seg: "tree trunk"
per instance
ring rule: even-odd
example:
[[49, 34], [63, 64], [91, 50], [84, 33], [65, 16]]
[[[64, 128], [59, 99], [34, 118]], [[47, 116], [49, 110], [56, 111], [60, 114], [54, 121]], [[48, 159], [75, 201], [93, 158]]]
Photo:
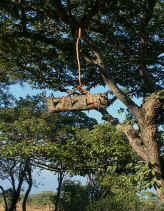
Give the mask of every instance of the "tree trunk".
[[10, 207], [9, 206], [8, 211], [16, 211], [16, 207], [18, 200], [19, 202], [20, 193], [15, 192], [14, 194], [13, 192], [13, 198], [12, 196]]
[[25, 194], [22, 205], [22, 211], [26, 211], [26, 206], [28, 197], [32, 187], [32, 178], [31, 169], [30, 162], [28, 159], [27, 163], [28, 165], [27, 166], [28, 170], [27, 168], [27, 174], [28, 178], [27, 179], [28, 187]]
[[[159, 95], [155, 94], [151, 96], [146, 98], [145, 97], [145, 101], [142, 106], [141, 111], [143, 115], [141, 119], [137, 119], [138, 123], [139, 129], [138, 135], [141, 141], [141, 144], [139, 152], [137, 152], [136, 148], [132, 143], [131, 145], [133, 148], [137, 153], [139, 155], [144, 159], [146, 163], [150, 164], [152, 170], [155, 175], [151, 176], [153, 177], [152, 179], [154, 183], [154, 188], [156, 189], [159, 199], [164, 202], [164, 191], [162, 190], [164, 187], [164, 172], [162, 172], [162, 168], [160, 156], [159, 142], [157, 138], [157, 123], [158, 115], [162, 114], [163, 110], [163, 96], [160, 100]], [[143, 157], [141, 152], [144, 148], [145, 152], [145, 156], [144, 154]]]
[[60, 196], [61, 192], [62, 184], [64, 177], [64, 172], [59, 172], [58, 175], [58, 185], [56, 198], [55, 203], [55, 210], [53, 211], [58, 211], [59, 210], [58, 207], [59, 209]]
[[6, 196], [5, 191], [1, 185], [0, 188], [2, 191], [3, 198], [5, 206], [5, 211], [8, 211], [8, 206]]
[[14, 190], [12, 194], [10, 207], [9, 207], [8, 211], [16, 211], [16, 206], [19, 200], [22, 186], [24, 181], [24, 179], [26, 172], [26, 167], [22, 168], [22, 166], [18, 166], [23, 169], [21, 171], [20, 173], [18, 181], [19, 181], [18, 184], [17, 189], [15, 189], [15, 180], [13, 183], [14, 187], [13, 185], [13, 190]]

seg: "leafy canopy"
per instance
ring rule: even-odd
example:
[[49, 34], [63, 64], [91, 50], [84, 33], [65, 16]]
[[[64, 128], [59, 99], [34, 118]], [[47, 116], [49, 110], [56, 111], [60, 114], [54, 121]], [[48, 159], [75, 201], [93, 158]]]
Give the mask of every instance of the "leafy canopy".
[[0, 42], [0, 62], [10, 66], [9, 74], [23, 81], [27, 80], [35, 85], [44, 88], [46, 87], [63, 91], [69, 88], [78, 86], [78, 77], [75, 50], [75, 45], [78, 27], [82, 27], [82, 34], [80, 46], [81, 75], [82, 83], [88, 87], [94, 87], [98, 85], [105, 85], [100, 73], [100, 68], [95, 64], [96, 60], [92, 62], [95, 58], [93, 51], [94, 46], [100, 52], [108, 71], [108, 75], [119, 85], [125, 87], [130, 91], [130, 95], [141, 96], [152, 92], [159, 87], [164, 89], [164, 84], [163, 80], [164, 74], [162, 69], [164, 64], [163, 55], [164, 50], [163, 45], [164, 27], [163, 23], [164, 17], [162, 12], [164, 8], [164, 4], [162, 0], [144, 0], [140, 1], [132, 0], [116, 0], [101, 1], [95, 0], [87, 1], [75, 0], [71, 1], [67, 0], [43, 0], [36, 1], [22, 0], [2, 0], [0, 4], [1, 11], [0, 20], [1, 27]]

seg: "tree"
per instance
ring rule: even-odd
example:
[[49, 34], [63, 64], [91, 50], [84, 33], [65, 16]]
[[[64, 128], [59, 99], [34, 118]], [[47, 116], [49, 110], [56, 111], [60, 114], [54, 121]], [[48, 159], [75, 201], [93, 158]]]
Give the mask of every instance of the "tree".
[[87, 187], [83, 186], [79, 183], [74, 182], [69, 180], [65, 180], [62, 185], [62, 191], [60, 203], [60, 208], [62, 208], [66, 211], [71, 211], [77, 210], [81, 211], [86, 209], [86, 208], [89, 203], [89, 193], [87, 189]]
[[[162, 0], [145, 0], [141, 1], [131, 0], [126, 1], [120, 0], [101, 1], [95, 0], [89, 1], [49, 0], [36, 2], [24, 0], [19, 1], [13, 0], [12, 2], [4, 0], [0, 2], [1, 10], [1, 23], [2, 31], [0, 37], [0, 61], [11, 66], [9, 74], [18, 77], [21, 81], [29, 80], [35, 86], [51, 88], [55, 90], [65, 91], [78, 85], [77, 70], [76, 72], [75, 44], [79, 27], [81, 27], [82, 33], [80, 46], [81, 78], [82, 84], [89, 88], [101, 85], [107, 85], [111, 94], [113, 100], [118, 99], [126, 106], [127, 121], [121, 123], [105, 110], [99, 110], [102, 114], [104, 119], [121, 131], [126, 135], [133, 149], [144, 161], [150, 168], [152, 172], [151, 181], [157, 192], [160, 199], [164, 201], [164, 194], [162, 190], [164, 186], [164, 179], [162, 151], [162, 144], [158, 137], [159, 125], [163, 125], [163, 112], [164, 108], [163, 103], [164, 94], [163, 69], [163, 54], [164, 50], [163, 33], [164, 29], [163, 22], [164, 17], [163, 14], [164, 6]], [[134, 97], [143, 101], [140, 106], [134, 101]]]
[[62, 171], [62, 162], [60, 166], [61, 167], [61, 171], [57, 172], [57, 177], [58, 183], [57, 192], [55, 196], [55, 211], [56, 211], [60, 210], [58, 209], [60, 204], [60, 200], [62, 188], [63, 181], [65, 176], [66, 176], [66, 172], [64, 171]]
[[[89, 197], [90, 210], [105, 208], [119, 210], [124, 206], [125, 210], [131, 209], [135, 210], [140, 208], [139, 199], [135, 193], [139, 193], [142, 189], [149, 187], [151, 185], [150, 180], [151, 173], [148, 168], [145, 168], [144, 164], [131, 149], [126, 138], [112, 127], [108, 124], [100, 124], [94, 126], [92, 130], [79, 128], [75, 129], [76, 132], [72, 139], [67, 139], [66, 143], [58, 145], [58, 151], [52, 152], [52, 158], [56, 155], [62, 160], [63, 168], [61, 169], [61, 173], [65, 171], [72, 175], [77, 175], [86, 176], [89, 178], [87, 186]], [[53, 165], [53, 159], [49, 166], [49, 169], [56, 171], [60, 173], [59, 168], [56, 170], [57, 165]], [[62, 192], [61, 190], [60, 199], [58, 205], [62, 202]], [[57, 207], [60, 211], [60, 206], [56, 206]], [[58, 199], [58, 193], [55, 198]]]
[[26, 206], [28, 198], [32, 188], [33, 183], [32, 172], [32, 167], [29, 159], [28, 158], [26, 162], [27, 164], [26, 169], [26, 173], [25, 177], [26, 175], [25, 179], [28, 185], [28, 187], [25, 193], [23, 200], [22, 207], [22, 211], [26, 211]]
[[[47, 168], [48, 163], [54, 167], [53, 171], [58, 172], [61, 168], [63, 155], [60, 152], [60, 146], [64, 145], [67, 139], [73, 137], [75, 133], [73, 128], [78, 127], [84, 128], [88, 127], [91, 128], [97, 122], [89, 118], [83, 113], [78, 112], [71, 114], [59, 115], [61, 114], [49, 114], [46, 110], [45, 103], [41, 101], [41, 96], [35, 96], [31, 97], [27, 96], [26, 99], [21, 98], [14, 101], [13, 105], [5, 106], [0, 109], [0, 128], [1, 132], [0, 141], [2, 145], [1, 151], [1, 155], [6, 158], [1, 158], [1, 179], [10, 177], [13, 191], [14, 192], [11, 206], [8, 211], [14, 210], [18, 201], [23, 182], [27, 182], [28, 187], [25, 193], [22, 205], [23, 211], [26, 211], [26, 203], [33, 184], [32, 172], [35, 167]], [[16, 180], [18, 180], [18, 188], [16, 188]]]
[[150, 186], [150, 171], [145, 167], [143, 163], [136, 155], [131, 149], [126, 138], [114, 128], [107, 124], [101, 124], [95, 125], [92, 130], [83, 129], [85, 130], [77, 130], [75, 140], [72, 140], [72, 142], [67, 141], [68, 146], [65, 149], [65, 154], [68, 155], [70, 150], [72, 157], [68, 159], [72, 164], [75, 173], [79, 172], [82, 175], [88, 175], [88, 182], [89, 200], [90, 204], [88, 207], [89, 210], [121, 210], [119, 209], [128, 210], [140, 210], [141, 206], [140, 200], [136, 193], [138, 193], [143, 189]]
[[0, 162], [0, 168], [1, 172], [0, 179], [3, 180], [7, 179], [10, 183], [11, 184], [10, 193], [10, 198], [7, 203], [6, 197], [7, 199], [6, 192], [2, 186], [1, 188], [4, 198], [5, 206], [6, 211], [15, 211], [17, 202], [20, 200], [20, 192], [21, 194], [23, 184], [25, 180], [26, 175], [28, 171], [29, 162], [25, 160], [20, 159], [4, 158], [1, 157]]
[[3, 187], [4, 186], [0, 186], [0, 188], [2, 192], [3, 199], [5, 207], [5, 211], [8, 211], [8, 206], [7, 199], [6, 192]]

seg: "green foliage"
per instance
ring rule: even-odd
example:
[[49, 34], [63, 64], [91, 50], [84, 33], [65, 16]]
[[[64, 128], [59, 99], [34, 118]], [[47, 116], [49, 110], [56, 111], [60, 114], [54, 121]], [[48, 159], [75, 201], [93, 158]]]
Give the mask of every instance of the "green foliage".
[[69, 180], [65, 180], [62, 185], [62, 191], [60, 200], [60, 204], [59, 207], [64, 209], [64, 211], [74, 211], [78, 210], [81, 211], [85, 210], [87, 205], [88, 205], [89, 201], [89, 192], [86, 186], [85, 186], [80, 185], [80, 183], [73, 182]]
[[[163, 88], [163, 73], [162, 69], [163, 65], [163, 15], [164, 6], [163, 1], [159, 0], [155, 1], [149, 1], [145, 0], [141, 1], [131, 0], [126, 1], [121, 0], [103, 1], [83, 1], [79, 0], [75, 1], [55, 1], [51, 0], [45, 1], [16, 1], [2, 0], [0, 4], [1, 11], [0, 22], [2, 30], [0, 38], [0, 63], [9, 66], [8, 74], [22, 81], [26, 81], [33, 82], [33, 86], [46, 87], [63, 91], [78, 84], [76, 59], [75, 54], [75, 44], [78, 26], [82, 26], [83, 34], [86, 33], [100, 52], [107, 69], [109, 75], [114, 79], [116, 83], [127, 88], [127, 90], [131, 91], [129, 95], [141, 96], [153, 92], [152, 82]], [[81, 67], [81, 76], [83, 84], [89, 86], [105, 85], [100, 74], [100, 69], [94, 64], [86, 62], [85, 57], [94, 58], [90, 48], [86, 42], [85, 36], [82, 36], [83, 42], [80, 43]], [[141, 66], [150, 76], [151, 80], [146, 81], [150, 87], [146, 88], [144, 83], [146, 79], [143, 76], [140, 71]]]
[[73, 128], [79, 126], [83, 128], [87, 127], [91, 127], [97, 122], [88, 117], [83, 113], [78, 112], [70, 114], [50, 114], [46, 111], [46, 107], [42, 101], [40, 96], [31, 97], [27, 96], [26, 99], [21, 98], [18, 100], [16, 100], [14, 105], [9, 107], [1, 108], [0, 111], [0, 128], [1, 132], [0, 136], [0, 140], [3, 145], [3, 148], [1, 152], [4, 156], [10, 156], [8, 157], [17, 156], [21, 156], [25, 157], [32, 156], [39, 156], [39, 154], [44, 153], [51, 154], [51, 151], [56, 150], [56, 147], [61, 144], [61, 141], [66, 141], [69, 137], [71, 138], [74, 134]]
[[69, 166], [72, 166], [74, 170], [81, 171], [82, 174], [86, 172], [90, 173], [99, 172], [103, 175], [105, 173], [111, 175], [115, 175], [113, 174], [119, 175], [122, 173], [127, 173], [134, 169], [134, 165], [137, 160], [136, 156], [131, 150], [129, 146], [126, 138], [119, 133], [112, 127], [108, 124], [101, 124], [96, 126], [91, 130], [85, 129], [83, 130], [79, 128], [75, 130], [76, 134], [73, 139], [68, 140], [66, 144], [60, 147], [60, 152], [64, 154], [70, 164]]
[[111, 196], [111, 195], [105, 198], [103, 198], [97, 201], [93, 204], [89, 205], [87, 211], [102, 211], [100, 210], [107, 211], [111, 211], [109, 210], [116, 211], [124, 210], [127, 211], [140, 211], [141, 209], [141, 202], [139, 198], [135, 195], [131, 193], [124, 193], [124, 197], [123, 195], [121, 196], [118, 194], [114, 196]]

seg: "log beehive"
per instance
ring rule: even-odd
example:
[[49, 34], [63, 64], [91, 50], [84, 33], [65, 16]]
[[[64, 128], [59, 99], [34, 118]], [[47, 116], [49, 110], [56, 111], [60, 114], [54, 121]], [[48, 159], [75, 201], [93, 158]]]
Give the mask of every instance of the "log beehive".
[[62, 98], [54, 98], [50, 97], [47, 99], [47, 103], [48, 111], [51, 112], [60, 112], [73, 111], [77, 111], [95, 109], [99, 109], [106, 108], [108, 104], [107, 95], [107, 94], [102, 93], [104, 94], [89, 94], [70, 96], [66, 96]]

